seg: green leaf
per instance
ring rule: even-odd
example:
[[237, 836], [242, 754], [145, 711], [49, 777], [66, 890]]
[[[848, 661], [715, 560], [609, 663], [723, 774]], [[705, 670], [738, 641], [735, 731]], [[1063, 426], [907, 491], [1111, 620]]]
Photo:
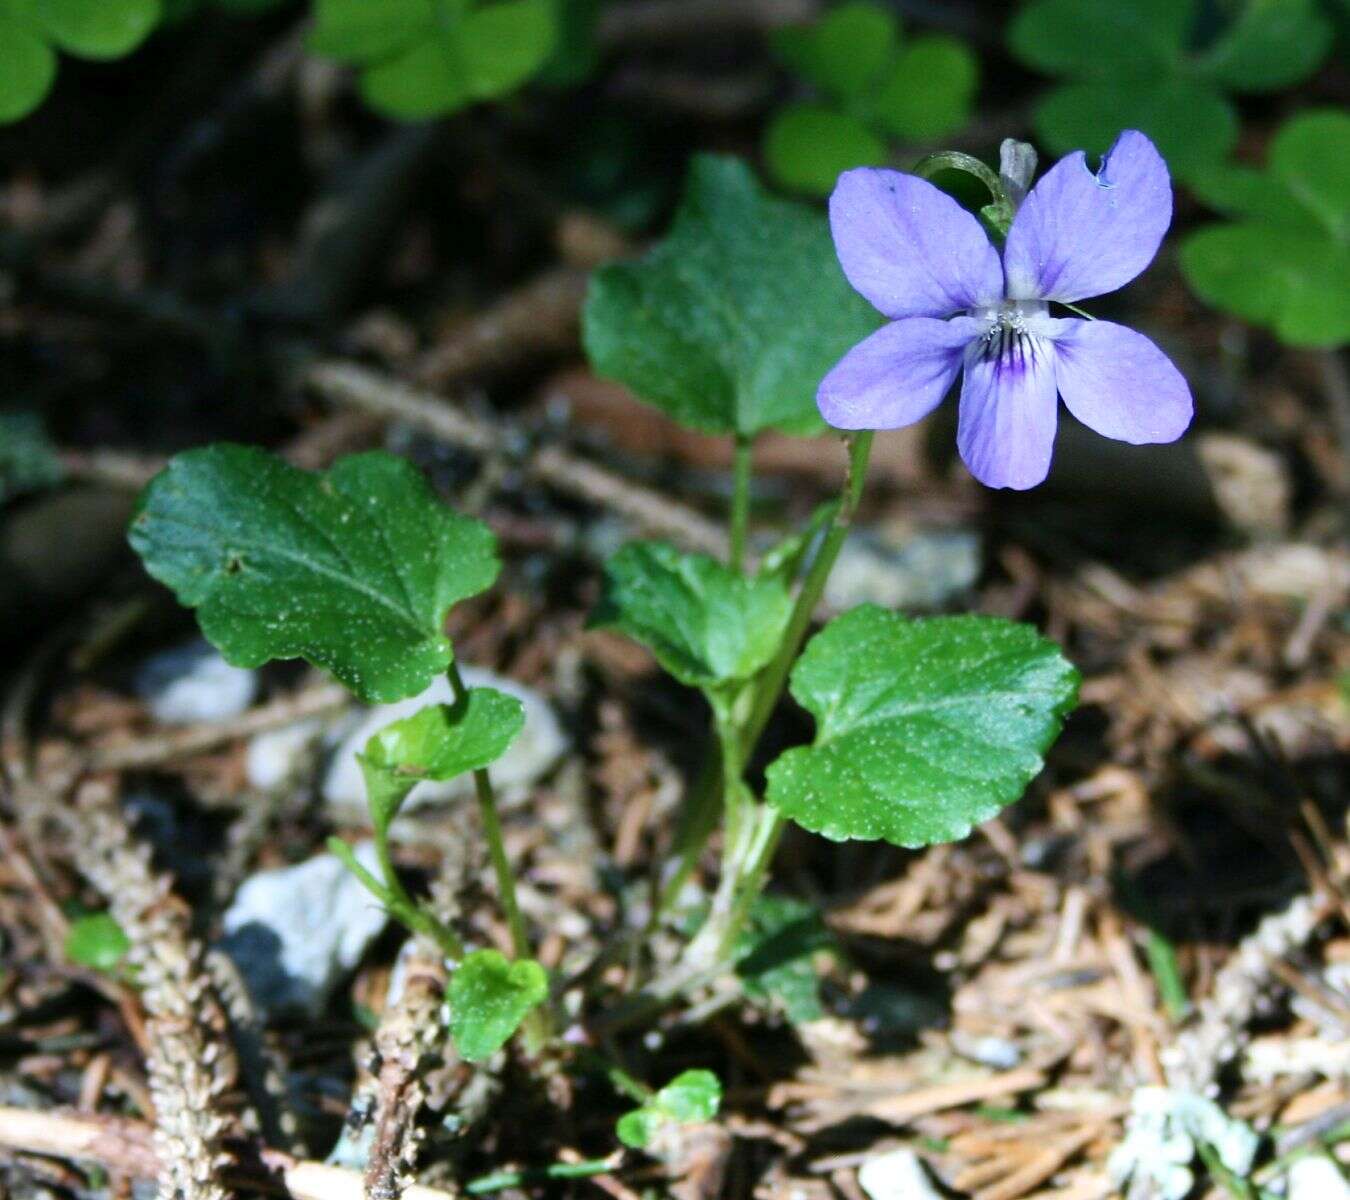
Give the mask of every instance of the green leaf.
[[433, 22], [435, 15], [432, 0], [379, 0], [378, 4], [365, 0], [315, 0], [313, 28], [309, 36], [309, 46], [314, 52], [359, 65], [377, 62], [399, 53], [417, 42], [422, 31]]
[[525, 716], [520, 700], [491, 688], [471, 688], [463, 705], [431, 705], [402, 720], [387, 725], [368, 740], [363, 753], [357, 756], [365, 782], [375, 829], [383, 835], [409, 793], [423, 779], [442, 781], [485, 767], [502, 755], [523, 728]]
[[707, 432], [751, 435], [771, 427], [798, 434], [824, 429], [814, 401], [818, 383], [843, 354], [879, 326], [878, 314], [849, 287], [838, 264], [825, 217], [807, 207], [767, 196], [746, 166], [736, 159], [702, 156], [695, 159], [686, 193], [671, 234], [640, 262], [609, 265], [594, 274], [584, 313], [584, 343], [598, 373], [619, 380], [685, 425]]
[[466, 17], [461, 32], [463, 61], [466, 69], [466, 83], [471, 97], [482, 99], [493, 98], [508, 93], [523, 83], [545, 64], [554, 47], [557, 32], [553, 0], [502, 0], [496, 3], [477, 8]]
[[454, 4], [433, 0], [318, 0], [310, 47], [318, 52], [365, 68], [360, 81], [360, 92], [370, 106], [394, 118], [417, 120], [448, 114], [478, 99], [496, 98], [519, 86], [546, 63], [557, 37], [555, 0], [459, 0]]
[[1195, 80], [1168, 79], [1151, 82], [1125, 79], [1069, 84], [1055, 89], [1034, 108], [1034, 122], [1039, 136], [1052, 151], [1061, 154], [1080, 148], [1092, 153], [1104, 153], [1123, 129], [1138, 129], [1151, 136], [1175, 175], [1188, 179], [1192, 172], [1227, 156], [1237, 141], [1238, 121], [1228, 101]]
[[390, 702], [419, 692], [452, 661], [452, 647], [442, 628], [450, 606], [491, 586], [499, 569], [493, 534], [482, 524], [445, 508], [413, 466], [381, 451], [349, 456], [322, 475], [304, 472], [256, 448], [222, 443], [176, 456], [144, 491], [131, 525], [130, 540], [152, 576], [172, 589], [183, 604], [196, 610], [203, 633], [234, 666], [256, 667], [270, 660], [301, 657], [328, 670], [366, 702]]
[[1323, 59], [1331, 43], [1333, 34], [1331, 23], [1321, 13], [1315, 0], [1247, 0], [1238, 18], [1210, 48], [1197, 64], [1200, 74], [1233, 91], [1271, 91], [1292, 86], [1309, 76]]
[[510, 962], [498, 950], [486, 949], [469, 953], [453, 973], [448, 990], [451, 1035], [456, 1051], [467, 1062], [477, 1062], [491, 1056], [511, 1038], [531, 1011], [546, 999], [548, 991], [547, 975], [540, 963], [527, 959]]
[[17, 121], [35, 110], [48, 93], [55, 79], [57, 60], [54, 52], [43, 38], [0, 8], [0, 123]]
[[868, 0], [850, 0], [831, 9], [813, 26], [781, 28], [773, 37], [773, 47], [781, 60], [804, 78], [823, 90], [843, 98], [860, 95], [869, 89], [895, 55], [899, 42], [899, 21], [891, 10]]
[[1306, 210], [1320, 220], [1333, 237], [1342, 242], [1350, 240], [1350, 114], [1343, 110], [1326, 109], [1303, 112], [1288, 121], [1273, 140], [1270, 149], [1270, 172]]
[[835, 949], [835, 944], [817, 909], [808, 903], [787, 896], [761, 895], [752, 908], [747, 929], [740, 935], [735, 948], [736, 972], [748, 997], [759, 1002], [777, 1004], [794, 1025], [819, 1019], [823, 1014], [815, 957], [821, 951]]
[[123, 56], [138, 46], [156, 27], [162, 15], [160, 0], [33, 0], [33, 12], [54, 43], [71, 54], [92, 59], [109, 59]]
[[130, 948], [130, 940], [113, 916], [107, 912], [98, 912], [79, 917], [71, 923], [65, 943], [65, 954], [72, 962], [105, 973], [115, 971]]
[[787, 105], [775, 115], [766, 132], [763, 150], [766, 165], [777, 183], [787, 188], [815, 195], [826, 195], [832, 190], [840, 173], [853, 167], [885, 164], [887, 157], [885, 144], [854, 117], [817, 104], [799, 103]]
[[722, 1092], [719, 1080], [710, 1070], [694, 1069], [683, 1072], [649, 1099], [644, 1105], [620, 1118], [615, 1129], [622, 1144], [638, 1149], [647, 1148], [665, 1125], [685, 1125], [706, 1123], [715, 1117], [720, 1107]]
[[768, 770], [767, 802], [803, 827], [833, 839], [883, 839], [899, 846], [916, 847], [960, 839], [974, 826], [1017, 799], [1043, 765], [1041, 755], [1058, 734], [1063, 716], [1075, 703], [1078, 675], [1056, 646], [1028, 626], [994, 618], [963, 616], [911, 620], [872, 606], [862, 606], [835, 619], [813, 638], [792, 672], [791, 693], [818, 721], [814, 744], [786, 751]]
[[537, 81], [545, 86], [563, 88], [579, 85], [593, 72], [599, 60], [599, 48], [596, 35], [603, 0], [557, 0], [555, 14], [557, 28], [553, 46], [547, 62], [541, 67], [536, 77]]
[[1035, 0], [1023, 6], [1009, 26], [1008, 41], [1013, 54], [1024, 64], [1050, 74], [1097, 78], [1125, 75], [1150, 77], [1168, 73], [1180, 65], [1194, 19], [1195, 0]]
[[872, 110], [883, 126], [896, 136], [913, 140], [934, 140], [956, 132], [968, 122], [978, 79], [978, 60], [968, 46], [956, 38], [943, 35], [932, 35], [915, 40], [907, 46], [872, 102]]
[[359, 87], [362, 97], [370, 107], [388, 116], [406, 120], [421, 120], [455, 111], [471, 100], [467, 84], [467, 73], [458, 39], [437, 33], [366, 69], [361, 76]]
[[1291, 345], [1336, 346], [1350, 339], [1350, 165], [1350, 115], [1332, 109], [1303, 113], [1290, 120], [1271, 142], [1269, 168], [1264, 172], [1236, 166], [1207, 174], [1203, 194], [1217, 207], [1243, 218], [1234, 224], [1215, 225], [1193, 232], [1182, 244], [1180, 260], [1187, 282], [1201, 298], [1246, 320], [1271, 327], [1282, 340]]
[[64, 471], [54, 446], [50, 443], [37, 416], [26, 412], [0, 413], [0, 503], [17, 496], [55, 486], [63, 479]]
[[791, 599], [784, 583], [775, 577], [746, 578], [709, 556], [684, 553], [664, 543], [629, 543], [606, 563], [606, 593], [592, 623], [617, 628], [650, 649], [665, 670], [690, 687], [713, 688], [749, 678], [766, 665], [776, 651], [791, 610]]
[[1271, 327], [1281, 340], [1291, 345], [1333, 347], [1350, 340], [1350, 247], [1320, 235], [1261, 221], [1207, 227], [1189, 235], [1182, 244], [1180, 262], [1188, 284], [1201, 298], [1248, 321]]

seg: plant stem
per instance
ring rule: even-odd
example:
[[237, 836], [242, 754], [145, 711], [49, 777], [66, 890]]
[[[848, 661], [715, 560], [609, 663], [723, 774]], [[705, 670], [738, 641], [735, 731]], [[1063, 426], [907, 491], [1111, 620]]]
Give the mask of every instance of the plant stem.
[[825, 588], [828, 578], [850, 529], [862, 494], [874, 432], [869, 430], [848, 434], [849, 462], [840, 504], [803, 582], [777, 654], [761, 676], [756, 689], [752, 710], [743, 731], [741, 745], [748, 759], [772, 715]]
[[[498, 886], [499, 900], [509, 928], [514, 954], [519, 959], [532, 958], [531, 948], [517, 898], [514, 874], [506, 854], [495, 795], [487, 768], [480, 768], [473, 773], [481, 820]], [[452, 660], [447, 669], [447, 676], [450, 683], [455, 705], [467, 703], [468, 689], [464, 683], [456, 662]]]
[[729, 566], [738, 572], [743, 570], [747, 538], [753, 451], [753, 441], [746, 435], [736, 434], [734, 446], [733, 471], [733, 493], [730, 519], [730, 543]]
[[469, 1195], [482, 1195], [527, 1184], [558, 1179], [576, 1179], [605, 1174], [614, 1170], [617, 1164], [614, 1157], [609, 1158], [559, 1163], [540, 1168], [498, 1171], [478, 1178], [465, 1185], [465, 1192]]

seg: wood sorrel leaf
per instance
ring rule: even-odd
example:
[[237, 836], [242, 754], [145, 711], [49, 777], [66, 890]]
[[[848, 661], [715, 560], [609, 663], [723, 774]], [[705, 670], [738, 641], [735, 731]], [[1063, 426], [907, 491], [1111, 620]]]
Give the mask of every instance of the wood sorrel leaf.
[[1335, 346], [1350, 338], [1350, 234], [1350, 115], [1336, 110], [1315, 110], [1294, 116], [1271, 141], [1266, 172], [1235, 166], [1207, 172], [1201, 191], [1209, 204], [1240, 219], [1203, 228], [1187, 236], [1181, 248], [1181, 265], [1189, 286], [1204, 300], [1249, 321], [1271, 327], [1282, 340], [1291, 345]]
[[234, 666], [255, 667], [270, 660], [301, 657], [328, 670], [366, 702], [390, 702], [421, 691], [452, 659], [452, 647], [442, 628], [451, 605], [490, 587], [499, 570], [493, 534], [482, 524], [444, 507], [409, 463], [381, 451], [349, 456], [321, 475], [302, 471], [257, 448], [219, 444], [177, 455], [143, 492], [128, 537], [152, 576], [172, 589], [183, 604], [196, 610], [203, 633]]
[[131, 946], [130, 939], [110, 912], [93, 912], [76, 918], [70, 925], [65, 944], [66, 955], [72, 962], [103, 972], [112, 972], [118, 967]]
[[478, 1062], [492, 1055], [510, 1039], [530, 1012], [546, 998], [548, 990], [547, 975], [539, 963], [529, 959], [509, 961], [497, 950], [485, 949], [469, 953], [455, 970], [449, 983], [450, 1029], [455, 1049], [465, 1061]]
[[377, 832], [384, 834], [397, 811], [417, 783], [427, 779], [441, 781], [487, 766], [501, 755], [524, 727], [525, 709], [518, 699], [489, 687], [470, 688], [463, 704], [426, 706], [411, 716], [387, 725], [368, 740], [363, 753], [357, 756], [365, 780], [372, 821]]
[[16, 496], [54, 486], [64, 477], [64, 469], [55, 448], [49, 440], [36, 414], [25, 412], [0, 413], [0, 503]]
[[1063, 717], [1075, 702], [1079, 675], [1055, 645], [1031, 627], [995, 618], [964, 616], [912, 620], [869, 605], [837, 617], [813, 638], [791, 674], [791, 693], [818, 721], [814, 744], [789, 750], [768, 768], [767, 802], [803, 827], [833, 839], [881, 839], [909, 848], [956, 840], [1018, 798], [1042, 765], [1041, 755], [1057, 735]]
[[1238, 119], [1225, 91], [1261, 91], [1294, 83], [1313, 72], [1331, 44], [1331, 29], [1316, 0], [1247, 0], [1234, 20], [1205, 47], [1192, 46], [1198, 6], [1194, 0], [1030, 0], [1009, 25], [1009, 47], [1024, 64], [1067, 80], [1040, 101], [1033, 116], [1042, 141], [1058, 154], [1081, 148], [1103, 153], [1124, 128], [1140, 129], [1155, 141], [1175, 175], [1186, 180], [1224, 158], [1237, 140]]
[[520, 85], [543, 66], [552, 51], [556, 35], [555, 0], [462, 0], [454, 5], [427, 0], [318, 0], [310, 45], [316, 52], [364, 67], [359, 89], [370, 106], [396, 118], [419, 119], [446, 114], [475, 101], [503, 95]]
[[723, 1093], [720, 1082], [710, 1070], [694, 1069], [683, 1072], [649, 1099], [644, 1105], [620, 1118], [615, 1129], [622, 1144], [639, 1149], [647, 1147], [663, 1126], [668, 1124], [683, 1125], [704, 1123], [716, 1117]]
[[584, 313], [584, 341], [593, 366], [687, 426], [711, 433], [753, 435], [770, 427], [797, 434], [816, 433], [824, 427], [815, 405], [815, 391], [824, 374], [847, 350], [878, 327], [879, 317], [848, 285], [839, 266], [824, 216], [804, 206], [768, 197], [745, 164], [735, 159], [703, 156], [694, 160], [685, 195], [670, 235], [640, 262], [609, 265], [594, 274]]
[[881, 165], [887, 161], [886, 143], [853, 115], [817, 103], [793, 103], [785, 106], [774, 116], [765, 134], [763, 150], [766, 165], [776, 180], [786, 188], [818, 195], [828, 194], [842, 171], [855, 167]]
[[650, 649], [665, 670], [686, 685], [708, 689], [746, 679], [765, 666], [776, 650], [792, 606], [785, 582], [776, 577], [746, 578], [709, 556], [681, 552], [668, 544], [652, 542], [628, 544], [606, 563], [606, 593], [591, 623], [617, 628]]
[[830, 9], [819, 21], [807, 26], [788, 26], [773, 33], [772, 44], [775, 53], [805, 79], [824, 91], [839, 97], [850, 97], [866, 92], [892, 60], [899, 44], [900, 28], [898, 18], [890, 9], [871, 0], [848, 0]]

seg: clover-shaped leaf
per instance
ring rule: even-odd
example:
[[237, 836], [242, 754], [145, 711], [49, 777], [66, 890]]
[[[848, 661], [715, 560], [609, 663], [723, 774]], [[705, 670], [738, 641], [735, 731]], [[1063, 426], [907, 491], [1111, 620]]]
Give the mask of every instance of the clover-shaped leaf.
[[1042, 765], [1041, 755], [1058, 733], [1063, 717], [1076, 700], [1078, 674], [1056, 647], [1029, 626], [994, 618], [963, 616], [912, 620], [872, 606], [862, 606], [835, 619], [813, 638], [791, 674], [791, 694], [817, 718], [814, 744], [789, 750], [768, 768], [767, 802], [803, 827], [835, 840], [880, 839], [909, 848], [956, 840], [1018, 798]]
[[445, 508], [411, 464], [381, 451], [349, 456], [321, 475], [302, 471], [257, 448], [219, 444], [177, 455], [144, 491], [128, 536], [150, 574], [173, 590], [182, 604], [195, 609], [204, 634], [234, 666], [255, 667], [270, 660], [301, 657], [328, 670], [364, 701], [386, 703], [420, 692], [453, 658], [443, 625], [450, 606], [491, 586], [499, 569], [493, 535], [483, 524]]
[[487, 766], [503, 754], [524, 726], [524, 707], [517, 698], [487, 687], [470, 688], [462, 704], [425, 706], [413, 715], [385, 726], [370, 738], [358, 759], [366, 786], [371, 817], [377, 833], [383, 835], [412, 789], [423, 780], [443, 781]]
[[716, 1116], [721, 1103], [722, 1091], [720, 1082], [710, 1070], [693, 1069], [683, 1072], [649, 1099], [641, 1107], [626, 1114], [617, 1121], [616, 1131], [620, 1141], [631, 1148], [640, 1149], [648, 1147], [665, 1126], [698, 1124], [710, 1121]]
[[16, 121], [39, 106], [55, 79], [58, 49], [77, 57], [99, 60], [118, 58], [131, 52], [154, 30], [162, 15], [161, 0], [0, 0], [0, 122]]
[[592, 624], [615, 627], [649, 648], [666, 671], [689, 686], [713, 689], [748, 679], [768, 663], [778, 646], [792, 607], [786, 584], [778, 577], [746, 578], [709, 556], [682, 552], [665, 543], [629, 543], [606, 563], [606, 591]]
[[447, 114], [474, 102], [504, 95], [524, 83], [547, 62], [556, 38], [555, 0], [346, 0], [318, 0], [310, 45], [315, 51], [361, 67], [360, 91], [369, 105], [390, 117], [418, 120]]
[[1287, 86], [1306, 77], [1319, 64], [1331, 42], [1331, 27], [1314, 0], [1247, 0], [1235, 19], [1204, 47], [1194, 45], [1198, 9], [1195, 0], [1033, 0], [1022, 7], [1008, 29], [1011, 50], [1024, 64], [1065, 80], [1042, 99], [1034, 113], [1040, 140], [1059, 154], [1080, 148], [1103, 153], [1123, 129], [1140, 129], [1153, 139], [1177, 176], [1189, 180], [1194, 173], [1225, 158], [1236, 142], [1238, 123], [1226, 92], [1257, 92]]
[[25, 412], [0, 413], [0, 503], [13, 497], [53, 486], [62, 480], [64, 470], [55, 448], [48, 439], [40, 421], [34, 414]]
[[540, 964], [530, 959], [509, 961], [498, 950], [486, 949], [469, 953], [454, 971], [448, 989], [451, 1037], [457, 1053], [467, 1062], [477, 1062], [491, 1056], [511, 1038], [531, 1011], [547, 998], [548, 985], [546, 972]]
[[670, 235], [639, 262], [604, 266], [593, 278], [584, 313], [584, 343], [596, 372], [620, 381], [683, 424], [710, 433], [752, 435], [771, 428], [797, 434], [815, 433], [824, 428], [814, 400], [818, 383], [844, 352], [878, 327], [876, 312], [849, 287], [839, 267], [825, 217], [807, 207], [767, 196], [745, 164], [732, 158], [701, 156], [694, 160], [685, 195]]
[[782, 186], [809, 193], [827, 194], [843, 169], [886, 162], [886, 135], [913, 141], [929, 141], [954, 132], [967, 122], [978, 79], [978, 61], [964, 42], [944, 34], [902, 39], [900, 22], [892, 10], [870, 0], [850, 0], [831, 9], [814, 25], [784, 28], [775, 34], [773, 45], [779, 58], [824, 98], [818, 101], [788, 103], [769, 121], [762, 149], [770, 172]]
[[1188, 235], [1181, 248], [1181, 266], [1188, 283], [1201, 298], [1244, 319], [1272, 328], [1281, 340], [1293, 345], [1336, 346], [1350, 339], [1350, 147], [1350, 115], [1337, 110], [1303, 112], [1289, 121], [1271, 142], [1266, 171], [1231, 164], [1212, 168], [1195, 182], [1203, 199], [1235, 220], [1206, 227]]

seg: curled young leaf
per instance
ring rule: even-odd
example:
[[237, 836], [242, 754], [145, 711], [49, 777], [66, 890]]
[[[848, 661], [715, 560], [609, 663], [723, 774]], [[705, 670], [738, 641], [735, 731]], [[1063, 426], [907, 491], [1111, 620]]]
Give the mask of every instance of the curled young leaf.
[[448, 991], [451, 1036], [456, 1050], [467, 1062], [477, 1062], [491, 1056], [511, 1038], [531, 1011], [545, 1000], [548, 992], [547, 975], [539, 963], [529, 959], [512, 962], [495, 949], [473, 951], [461, 962], [452, 975]]
[[410, 717], [391, 723], [370, 738], [363, 753], [357, 756], [365, 780], [372, 821], [377, 832], [383, 834], [412, 789], [424, 779], [443, 781], [487, 766], [505, 751], [524, 726], [524, 707], [518, 699], [495, 689], [470, 688], [463, 704], [426, 706]]
[[174, 591], [181, 603], [196, 610], [203, 633], [234, 666], [256, 667], [272, 659], [302, 658], [328, 670], [366, 702], [390, 702], [421, 691], [452, 659], [452, 647], [442, 628], [450, 606], [491, 586], [499, 570], [493, 534], [482, 523], [455, 513], [440, 503], [419, 473], [409, 463], [381, 451], [349, 456], [321, 475], [302, 471], [257, 448], [219, 444], [179, 455], [145, 488], [128, 537], [151, 575]]
[[748, 579], [707, 555], [684, 553], [664, 543], [633, 543], [623, 548], [606, 563], [606, 593], [592, 624], [617, 628], [649, 648], [665, 670], [689, 686], [710, 689], [748, 679], [768, 663], [777, 647], [792, 607], [786, 584], [774, 574]]

